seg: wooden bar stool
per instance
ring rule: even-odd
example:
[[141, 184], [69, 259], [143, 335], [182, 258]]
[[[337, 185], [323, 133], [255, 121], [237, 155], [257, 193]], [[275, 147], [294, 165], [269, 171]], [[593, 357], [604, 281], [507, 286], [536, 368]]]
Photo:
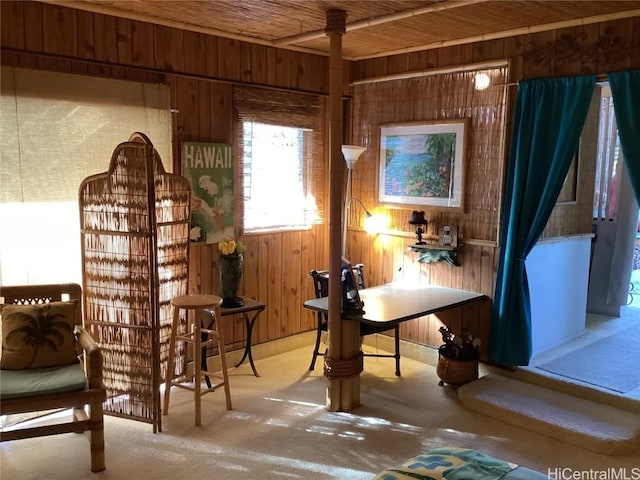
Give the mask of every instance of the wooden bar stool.
[[[195, 407], [195, 426], [201, 426], [201, 396], [224, 386], [227, 410], [232, 409], [225, 353], [223, 325], [220, 309], [222, 298], [215, 295], [183, 295], [170, 300], [174, 311], [170, 341], [169, 354], [165, 384], [164, 403], [163, 414], [168, 414], [171, 387], [174, 386], [194, 391]], [[192, 375], [186, 374], [174, 379], [173, 377], [175, 366], [175, 346], [178, 339], [194, 346], [194, 366]], [[222, 375], [206, 371], [206, 363], [203, 370], [201, 355], [202, 348], [217, 344], [219, 351]], [[213, 313], [215, 321], [212, 328], [202, 329], [200, 319], [195, 319], [189, 332], [188, 310], [207, 311]], [[187, 333], [179, 335], [180, 309], [187, 310]], [[222, 380], [203, 389], [201, 384], [203, 376], [216, 378]], [[202, 333], [208, 334], [208, 338], [202, 342]], [[193, 380], [193, 385], [188, 384]]]

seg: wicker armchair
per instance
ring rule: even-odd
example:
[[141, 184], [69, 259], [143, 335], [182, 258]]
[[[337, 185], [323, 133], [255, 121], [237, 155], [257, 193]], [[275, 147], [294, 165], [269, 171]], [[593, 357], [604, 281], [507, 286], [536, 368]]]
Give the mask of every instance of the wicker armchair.
[[[73, 409], [73, 420], [64, 419], [59, 423], [40, 426], [16, 426], [0, 432], [0, 441], [6, 441], [73, 432], [80, 433], [88, 431], [89, 435], [92, 472], [105, 470], [103, 404], [107, 394], [102, 384], [102, 356], [99, 347], [82, 325], [81, 288], [76, 284], [58, 284], [2, 287], [0, 291], [4, 312], [9, 306], [30, 305], [40, 306], [67, 300], [78, 300], [74, 310], [75, 318], [69, 320], [74, 323], [73, 334], [76, 346], [71, 352], [73, 358], [77, 352], [83, 352], [78, 357], [83, 363], [76, 362], [66, 366], [43, 368], [1, 369], [2, 379], [0, 383], [0, 415], [20, 414], [60, 409]], [[9, 322], [9, 314], [3, 314], [3, 322]], [[5, 342], [5, 329], [3, 324], [3, 342]], [[57, 338], [59, 332], [52, 334], [52, 338]], [[3, 363], [6, 354], [3, 350]], [[67, 327], [70, 333], [73, 327]], [[73, 375], [73, 382], [68, 381]]]

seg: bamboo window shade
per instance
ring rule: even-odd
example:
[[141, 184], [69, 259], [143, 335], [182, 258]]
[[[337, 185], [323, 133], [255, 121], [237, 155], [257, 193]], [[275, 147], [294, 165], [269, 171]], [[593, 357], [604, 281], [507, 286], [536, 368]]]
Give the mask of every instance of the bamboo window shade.
[[[244, 172], [243, 122], [250, 121], [273, 125], [307, 130], [307, 134], [309, 138], [308, 147], [305, 151], [303, 170], [301, 174], [306, 190], [305, 195], [314, 199], [313, 204], [306, 205], [308, 218], [313, 219], [313, 223], [321, 223], [325, 216], [324, 193], [327, 170], [325, 166], [324, 146], [326, 115], [326, 101], [324, 97], [312, 94], [296, 93], [251, 87], [234, 86], [233, 99], [237, 116], [236, 137], [239, 171]], [[245, 191], [249, 188], [250, 177], [242, 175], [242, 184]], [[273, 158], [274, 169], [278, 168], [278, 158]]]
[[[107, 170], [114, 147], [135, 131], [143, 131], [154, 139], [154, 147], [166, 161], [167, 171], [171, 171], [171, 134], [170, 91], [167, 85], [16, 67], [1, 65], [0, 70], [0, 215], [12, 228], [0, 228], [0, 276], [4, 284], [41, 284], [66, 282], [81, 283], [81, 253], [79, 247], [78, 186], [87, 176]], [[43, 232], [55, 232], [55, 241], [42, 242]]]
[[[76, 201], [77, 187], [84, 177], [106, 170], [113, 147], [133, 131], [144, 131], [155, 140], [155, 149], [168, 158], [171, 151], [171, 119], [169, 109], [169, 90], [165, 85], [101, 78], [82, 75], [1, 66], [2, 113], [0, 135], [2, 143], [2, 159], [4, 172], [12, 172], [11, 181], [3, 182], [0, 191], [0, 202], [53, 202]], [[89, 158], [85, 157], [87, 148], [95, 154]]]
[[[87, 177], [80, 185], [79, 198], [83, 278], [83, 296], [85, 323], [103, 351], [103, 378], [107, 393], [105, 413], [151, 423], [155, 432], [161, 429], [160, 402], [160, 386], [165, 375], [172, 318], [171, 298], [187, 294], [190, 205], [190, 185], [184, 177], [166, 173], [156, 150], [144, 134], [137, 133], [114, 149], [108, 172]], [[186, 366], [183, 350], [176, 355], [176, 370], [182, 372]]]

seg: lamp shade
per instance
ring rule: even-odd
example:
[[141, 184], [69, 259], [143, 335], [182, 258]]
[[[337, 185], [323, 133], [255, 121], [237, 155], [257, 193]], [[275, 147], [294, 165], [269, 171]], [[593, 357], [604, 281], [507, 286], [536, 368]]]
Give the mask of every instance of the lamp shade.
[[351, 170], [354, 166], [356, 162], [361, 155], [367, 148], [359, 146], [353, 145], [342, 145], [341, 149], [348, 169]]
[[412, 225], [427, 225], [428, 222], [425, 218], [425, 212], [423, 211], [413, 211], [410, 219], [408, 223]]

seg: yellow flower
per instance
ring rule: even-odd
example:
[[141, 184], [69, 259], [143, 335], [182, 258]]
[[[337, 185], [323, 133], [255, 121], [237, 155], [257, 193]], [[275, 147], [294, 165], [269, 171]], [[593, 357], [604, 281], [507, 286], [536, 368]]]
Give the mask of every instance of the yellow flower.
[[220, 252], [224, 255], [230, 255], [235, 253], [236, 247], [236, 243], [233, 239], [228, 241], [220, 242], [219, 244], [219, 248]]
[[243, 254], [245, 250], [245, 245], [241, 241], [237, 241], [232, 239], [228, 239], [228, 236], [227, 239], [219, 243], [219, 250], [222, 255], [236, 255]]

